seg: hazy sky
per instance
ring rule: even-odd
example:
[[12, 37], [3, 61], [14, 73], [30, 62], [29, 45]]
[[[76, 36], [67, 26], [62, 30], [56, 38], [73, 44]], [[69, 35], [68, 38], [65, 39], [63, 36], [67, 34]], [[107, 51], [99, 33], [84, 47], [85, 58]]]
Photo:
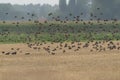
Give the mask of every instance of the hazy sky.
[[41, 4], [47, 3], [53, 5], [58, 4], [59, 0], [0, 0], [0, 3], [6, 3], [19, 4], [27, 4], [31, 3], [36, 4], [40, 3]]

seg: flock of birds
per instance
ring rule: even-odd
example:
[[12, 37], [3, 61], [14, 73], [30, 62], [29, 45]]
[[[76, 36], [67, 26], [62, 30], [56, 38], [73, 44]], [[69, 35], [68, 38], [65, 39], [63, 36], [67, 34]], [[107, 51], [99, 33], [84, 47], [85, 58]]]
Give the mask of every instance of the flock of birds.
[[[40, 42], [31, 43], [27, 43], [26, 45], [27, 49], [30, 49], [34, 51], [39, 54], [44, 54], [48, 55], [47, 54], [51, 55], [62, 54], [71, 54], [71, 53], [75, 54], [79, 53], [77, 54], [81, 54], [81, 51], [87, 52], [86, 51], [90, 54], [91, 53], [98, 53], [102, 52], [103, 53], [109, 51], [118, 51], [119, 53], [120, 49], [120, 42], [118, 41], [119, 42], [108, 40], [110, 41], [105, 41], [105, 40], [103, 41], [96, 41], [80, 42], [61, 42], [57, 43], [53, 42], [49, 43], [44, 42], [38, 43]], [[19, 48], [11, 48], [11, 51], [8, 52], [2, 51], [2, 55], [18, 55], [24, 53], [24, 55], [26, 55], [35, 54], [31, 52], [24, 52], [24, 50]]]
[[[37, 32], [33, 32], [36, 37], [37, 37], [36, 35], [41, 33], [47, 31], [47, 33], [51, 34], [51, 36], [52, 38], [54, 34], [58, 32], [66, 34], [65, 35], [66, 40], [70, 35], [70, 33], [79, 33], [84, 32], [88, 33], [90, 32], [96, 34], [98, 34], [102, 32], [106, 32], [112, 33], [112, 36], [116, 35], [115, 34], [120, 32], [119, 27], [118, 29], [119, 24], [117, 19], [110, 18], [112, 19], [110, 20], [104, 19], [104, 20], [96, 16], [92, 13], [90, 13], [90, 15], [91, 19], [89, 21], [85, 21], [82, 19], [81, 18], [82, 15], [84, 15], [84, 13], [80, 13], [80, 15], [78, 16], [73, 16], [71, 13], [63, 19], [62, 20], [60, 16], [55, 17], [54, 18], [53, 13], [49, 13], [48, 16], [52, 16], [52, 21], [56, 21], [61, 23], [59, 24], [50, 23], [49, 26], [48, 30], [45, 28], [44, 28], [43, 24], [46, 24], [50, 22], [46, 20], [45, 19], [44, 23], [39, 22], [38, 20], [34, 20], [34, 23], [40, 25], [38, 30]], [[31, 43], [29, 42], [26, 44], [29, 49], [32, 49], [36, 51], [46, 51], [44, 52], [53, 55], [57, 54], [57, 52], [66, 53], [73, 51], [74, 53], [79, 52], [83, 49], [89, 50], [89, 52], [102, 52], [114, 50], [120, 50], [120, 42], [115, 42], [110, 39], [105, 38], [105, 40], [98, 41], [94, 41], [94, 39], [91, 39], [91, 37], [89, 33], [89, 37], [86, 35], [88, 39], [88, 41], [86, 42], [82, 42], [72, 41], [71, 43], [69, 42], [57, 42], [57, 43], [54, 41], [49, 45], [48, 46], [46, 42], [39, 42]], [[111, 22], [113, 25], [113, 30], [108, 29], [110, 28], [106, 28], [103, 26], [99, 26], [97, 29], [93, 27], [87, 26], [88, 25], [94, 25], [94, 18], [97, 23], [97, 24], [101, 25], [105, 25], [111, 21]], [[10, 52], [2, 51], [2, 54], [5, 55], [17, 55], [18, 53], [22, 53], [22, 50], [19, 48], [15, 49], [13, 48], [12, 47]], [[76, 28], [72, 26], [66, 27], [64, 27], [68, 25], [67, 24], [62, 26], [60, 26], [60, 24], [69, 23], [71, 21], [75, 22], [74, 23], [74, 24], [78, 24], [80, 21], [85, 27], [81, 27], [77, 29], [74, 29]], [[12, 22], [17, 26], [19, 26], [20, 22]], [[35, 14], [26, 13], [28, 14], [26, 15], [31, 15], [33, 18]], [[28, 52], [24, 54], [27, 55], [33, 54], [29, 52]], [[24, 18], [26, 17], [21, 17], [22, 20], [26, 19]], [[101, 16], [104, 15], [102, 12], [100, 14]], [[70, 20], [69, 19], [71, 16], [73, 20]], [[28, 21], [32, 21], [32, 19], [28, 19]], [[7, 21], [3, 21], [4, 25], [6, 22]], [[4, 13], [7, 15], [9, 15], [9, 13]], [[97, 8], [97, 10], [100, 10], [100, 8]], [[56, 44], [57, 45], [53, 47], [54, 44]], [[78, 35], [77, 37], [81, 36], [82, 35]], [[17, 18], [17, 16], [13, 16], [16, 18]], [[1, 35], [4, 33], [0, 33]], [[10, 32], [6, 33], [9, 34], [9, 33]], [[119, 39], [120, 38], [116, 39], [119, 40]], [[44, 46], [45, 45], [47, 46]]]

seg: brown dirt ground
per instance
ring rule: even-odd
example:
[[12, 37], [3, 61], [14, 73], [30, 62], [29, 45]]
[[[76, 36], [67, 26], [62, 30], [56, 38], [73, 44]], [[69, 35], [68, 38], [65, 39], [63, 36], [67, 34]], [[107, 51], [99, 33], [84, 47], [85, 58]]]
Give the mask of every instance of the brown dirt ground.
[[[91, 49], [82, 49], [79, 51], [75, 53], [74, 51], [68, 51], [66, 48], [66, 53], [62, 53], [60, 50], [56, 51], [56, 55], [50, 55], [43, 50], [42, 49], [39, 51], [34, 50], [27, 47], [26, 44], [0, 44], [0, 80], [120, 80], [120, 51], [114, 51], [96, 52], [92, 52], [88, 51]], [[10, 48], [20, 48], [22, 52], [18, 52], [19, 54], [12, 56], [14, 55], [2, 55], [1, 52], [4, 51], [11, 51]], [[48, 44], [42, 46], [47, 46], [49, 45], [54, 46], [52, 47], [59, 45], [57, 44], [52, 45], [48, 43]], [[29, 55], [25, 55], [23, 54], [27, 52], [28, 52], [32, 53]]]

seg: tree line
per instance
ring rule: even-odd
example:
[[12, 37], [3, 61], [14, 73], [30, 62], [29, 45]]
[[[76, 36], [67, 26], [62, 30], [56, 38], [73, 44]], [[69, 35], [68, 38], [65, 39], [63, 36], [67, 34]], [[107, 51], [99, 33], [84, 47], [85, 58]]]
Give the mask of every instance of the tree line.
[[3, 3], [5, 4], [1, 3], [0, 6], [0, 20], [25, 20], [32, 19], [47, 18], [48, 17], [48, 13], [52, 12], [56, 12], [54, 11], [58, 10], [58, 5], [50, 6], [52, 5], [46, 4], [42, 5], [38, 4], [32, 4], [24, 5], [20, 5], [16, 4], [14, 5], [7, 3], [9, 4]]
[[120, 19], [120, 9], [119, 11], [120, 5], [120, 0], [108, 0], [110, 1], [106, 0], [69, 0], [68, 2], [65, 0], [59, 0], [59, 5], [56, 5], [52, 6], [48, 4], [40, 5], [41, 4], [37, 4], [19, 5], [5, 4], [1, 3], [0, 6], [0, 20], [19, 20], [24, 18], [24, 20], [28, 20], [29, 18], [34, 19], [44, 18], [49, 19], [51, 18], [47, 15], [50, 13], [55, 14], [52, 16], [59, 16], [64, 17], [68, 16], [66, 17], [75, 16], [80, 16], [80, 18], [82, 18], [86, 20], [91, 19], [111, 19], [113, 18]]
[[66, 0], [59, 0], [59, 7], [62, 12], [69, 12], [75, 15], [79, 15], [77, 14], [81, 12], [86, 12], [86, 11], [88, 7], [88, 2], [90, 1], [86, 0], [69, 0], [68, 5]]
[[82, 14], [84, 14], [84, 18], [88, 18], [87, 19], [92, 17], [93, 19], [97, 19], [99, 18], [104, 19], [108, 19], [115, 18], [120, 19], [120, 9], [119, 11], [120, 5], [120, 0], [69, 0], [68, 4], [67, 5], [66, 0], [59, 0], [59, 5], [60, 11], [62, 14], [63, 15], [70, 13], [74, 15], [74, 16]]

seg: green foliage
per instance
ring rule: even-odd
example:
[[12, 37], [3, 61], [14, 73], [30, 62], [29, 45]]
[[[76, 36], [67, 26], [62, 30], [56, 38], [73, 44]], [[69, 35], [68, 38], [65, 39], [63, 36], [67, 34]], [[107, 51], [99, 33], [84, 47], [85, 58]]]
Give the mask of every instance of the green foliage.
[[[18, 25], [16, 27], [16, 24], [12, 24], [12, 22], [0, 23], [0, 43], [18, 43], [33, 42], [37, 42], [35, 41], [41, 42], [45, 41], [50, 42], [56, 42], [73, 41], [81, 41], [98, 40], [120, 40], [120, 22], [113, 23], [110, 21], [105, 23], [101, 21], [102, 22], [98, 23], [96, 21], [90, 22], [94, 24], [92, 25], [87, 22], [88, 21], [84, 22], [78, 22], [77, 24], [74, 22], [70, 22], [70, 21], [66, 23], [55, 22], [41, 23], [26, 22], [22, 22]], [[84, 24], [85, 22], [86, 24], [86, 25]], [[103, 25], [100, 25], [101, 24]]]

